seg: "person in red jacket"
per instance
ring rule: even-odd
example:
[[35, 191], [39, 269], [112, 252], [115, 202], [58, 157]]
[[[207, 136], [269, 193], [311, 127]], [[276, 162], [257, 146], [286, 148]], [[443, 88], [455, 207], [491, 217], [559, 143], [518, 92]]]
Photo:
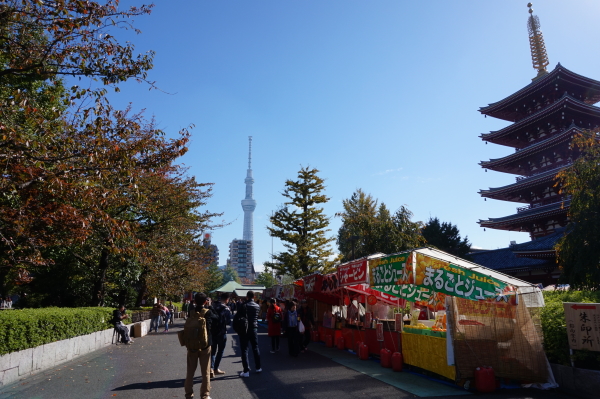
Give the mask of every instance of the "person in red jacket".
[[270, 352], [274, 353], [279, 350], [279, 344], [281, 332], [281, 324], [283, 317], [283, 315], [280, 307], [276, 305], [275, 299], [271, 298], [270, 300], [270, 304], [267, 311], [268, 333], [268, 336], [271, 337], [271, 344], [272, 348]]

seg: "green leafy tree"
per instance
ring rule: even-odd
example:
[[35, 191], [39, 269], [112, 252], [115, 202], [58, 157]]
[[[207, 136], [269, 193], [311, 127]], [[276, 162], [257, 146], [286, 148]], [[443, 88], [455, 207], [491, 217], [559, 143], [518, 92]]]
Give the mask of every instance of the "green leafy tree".
[[222, 282], [221, 286], [222, 285], [223, 285], [230, 281], [234, 281], [241, 284], [241, 280], [237, 272], [231, 265], [227, 265], [223, 271]]
[[570, 285], [571, 289], [584, 290], [600, 290], [600, 227], [600, 130], [586, 132], [575, 137], [572, 144], [574, 148], [580, 155], [569, 168], [565, 169], [558, 174], [558, 182], [562, 194], [570, 197], [571, 201], [568, 214], [569, 222], [566, 235], [561, 238], [556, 245], [558, 264], [562, 271], [560, 281]]
[[267, 288], [269, 288], [277, 284], [277, 281], [274, 275], [273, 276], [273, 271], [267, 267], [265, 267], [265, 270], [257, 275], [254, 282], [257, 284], [265, 286]]
[[335, 239], [326, 236], [329, 219], [324, 215], [323, 208], [317, 205], [327, 203], [329, 198], [323, 194], [325, 188], [324, 180], [317, 175], [318, 170], [302, 167], [298, 173], [298, 180], [287, 180], [282, 195], [288, 199], [280, 209], [271, 216], [270, 220], [273, 227], [267, 227], [270, 235], [283, 241], [286, 251], [273, 255], [274, 261], [265, 263], [269, 268], [274, 270], [279, 274], [289, 274], [296, 278], [316, 272], [328, 273], [332, 270], [335, 263], [332, 259], [333, 255], [330, 244]]
[[435, 247], [441, 250], [463, 258], [467, 257], [470, 250], [470, 242], [468, 241], [468, 237], [462, 238], [461, 237], [457, 226], [449, 222], [441, 222], [437, 217], [428, 219], [429, 220], [422, 229], [422, 234], [428, 245]]
[[344, 261], [348, 261], [380, 252], [388, 254], [422, 246], [425, 242], [421, 234], [422, 222], [412, 222], [413, 214], [403, 205], [392, 215], [384, 203], [378, 204], [378, 200], [358, 189], [351, 198], [343, 201], [344, 211], [335, 215], [342, 217], [342, 225], [338, 231], [337, 244]]
[[206, 279], [204, 284], [204, 288], [205, 292], [209, 292], [221, 286], [223, 281], [223, 272], [219, 268], [217, 264], [213, 262], [207, 267], [206, 272]]

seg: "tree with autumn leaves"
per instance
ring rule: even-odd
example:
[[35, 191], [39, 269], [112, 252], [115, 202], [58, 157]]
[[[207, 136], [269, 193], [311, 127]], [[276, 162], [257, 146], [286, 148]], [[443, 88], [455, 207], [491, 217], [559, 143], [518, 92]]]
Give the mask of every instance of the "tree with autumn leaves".
[[[153, 52], [135, 56], [133, 43], [122, 44], [112, 34], [116, 28], [133, 29], [131, 18], [151, 13], [151, 6], [132, 7], [121, 12], [115, 0], [103, 2], [11, 0], [0, 3], [0, 168], [0, 279], [3, 296], [11, 289], [31, 293], [31, 305], [102, 305], [122, 301], [139, 303], [145, 295], [168, 295], [202, 287], [208, 257], [199, 240], [202, 232], [213, 227], [212, 220], [216, 214], [200, 210], [211, 195], [211, 184], [198, 182], [175, 162], [187, 151], [190, 132], [186, 128], [170, 139], [141, 114], [114, 109], [106, 98], [107, 89], [118, 91], [118, 84], [131, 79], [147, 82], [147, 72], [152, 66]], [[72, 83], [73, 77], [94, 82], [88, 90]], [[59, 283], [49, 287], [49, 280]]]
[[570, 285], [571, 289], [582, 290], [600, 290], [600, 284], [600, 220], [600, 129], [586, 131], [575, 136], [571, 145], [577, 157], [571, 166], [559, 172], [557, 179], [561, 194], [570, 199], [570, 206], [568, 211], [569, 221], [565, 234], [557, 243], [556, 247], [558, 264], [562, 272], [559, 282]]

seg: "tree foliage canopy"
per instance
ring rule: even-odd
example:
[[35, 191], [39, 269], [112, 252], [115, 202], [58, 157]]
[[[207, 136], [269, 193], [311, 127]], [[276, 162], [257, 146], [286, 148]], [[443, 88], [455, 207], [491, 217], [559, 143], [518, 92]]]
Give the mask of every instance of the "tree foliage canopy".
[[457, 226], [449, 222], [441, 222], [437, 217], [428, 219], [429, 220], [422, 229], [422, 234], [428, 245], [435, 247], [441, 250], [462, 258], [466, 257], [470, 250], [470, 242], [468, 241], [468, 237], [462, 238], [461, 237]]
[[348, 261], [380, 252], [390, 254], [422, 246], [425, 242], [421, 234], [422, 223], [412, 221], [412, 212], [403, 205], [392, 215], [384, 203], [378, 204], [378, 200], [358, 188], [350, 198], [342, 201], [344, 210], [335, 215], [342, 218], [342, 225], [338, 231], [337, 240], [338, 248], [342, 256], [342, 261]]
[[287, 180], [282, 194], [287, 200], [281, 208], [274, 213], [270, 220], [274, 227], [267, 227], [270, 235], [283, 241], [286, 251], [277, 254], [273, 254], [274, 262], [266, 262], [267, 266], [282, 275], [289, 274], [296, 278], [316, 272], [328, 273], [332, 270], [335, 263], [332, 259], [333, 253], [329, 244], [335, 239], [326, 236], [329, 220], [325, 215], [322, 207], [317, 206], [325, 203], [330, 199], [322, 193], [325, 189], [324, 180], [317, 175], [318, 170], [302, 167], [298, 173], [298, 180]]
[[575, 137], [572, 144], [573, 148], [581, 154], [570, 167], [561, 171], [557, 177], [563, 195], [570, 197], [569, 220], [566, 235], [558, 241], [557, 246], [558, 262], [562, 272], [560, 279], [562, 283], [569, 284], [573, 290], [600, 290], [600, 224], [600, 130], [586, 132]]
[[[133, 29], [130, 18], [150, 13], [151, 5], [118, 10], [118, 2], [9, 0], [0, 4], [0, 166], [3, 172], [0, 176], [0, 282], [3, 296], [10, 290], [28, 293], [32, 305], [60, 305], [64, 306], [99, 305], [120, 301], [139, 302], [146, 295], [165, 295], [201, 288], [206, 282], [207, 257], [198, 239], [202, 231], [214, 227], [211, 221], [217, 214], [200, 210], [211, 195], [212, 184], [198, 182], [176, 163], [186, 151], [191, 129], [185, 128], [170, 138], [142, 114], [114, 109], [106, 99], [106, 87], [118, 88], [118, 83], [132, 79], [145, 82], [152, 63], [153, 51], [137, 56], [131, 43], [120, 43], [112, 33], [117, 28]], [[87, 89], [65, 83], [74, 77], [91, 80]], [[45, 278], [64, 283], [53, 285], [43, 284]]]

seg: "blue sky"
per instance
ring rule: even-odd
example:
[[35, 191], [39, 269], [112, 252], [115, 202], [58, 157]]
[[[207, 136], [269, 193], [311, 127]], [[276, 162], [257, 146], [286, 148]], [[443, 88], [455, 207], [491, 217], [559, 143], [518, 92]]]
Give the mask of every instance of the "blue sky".
[[[182, 159], [199, 181], [215, 183], [208, 210], [221, 213], [228, 226], [213, 232], [213, 241], [220, 249], [220, 265], [226, 262], [229, 241], [242, 236], [243, 214], [240, 203], [243, 198], [249, 136], [253, 136], [254, 195], [258, 205], [254, 215], [255, 263], [256, 269], [283, 245], [267, 236], [268, 215], [284, 202], [281, 193], [286, 179], [294, 178], [302, 165], [318, 168], [325, 179], [330, 200], [324, 209], [331, 218], [331, 236], [335, 235], [341, 221], [332, 215], [341, 210], [341, 202], [359, 187], [385, 203], [392, 211], [405, 204], [414, 214], [414, 220], [426, 221], [431, 216], [454, 223], [474, 246], [491, 249], [529, 240], [526, 233], [483, 230], [476, 221], [516, 213], [517, 204], [483, 199], [476, 193], [483, 188], [502, 186], [514, 182], [514, 176], [481, 169], [477, 162], [510, 154], [511, 148], [484, 144], [478, 135], [506, 126], [507, 122], [483, 117], [478, 108], [499, 100], [530, 83], [536, 73], [531, 64], [526, 23], [528, 14], [525, 0], [481, 1], [358, 1], [354, 0], [258, 1], [158, 1], [151, 15], [137, 18], [133, 24], [144, 32], [140, 35], [118, 33], [134, 43], [137, 51], [156, 50], [155, 65], [149, 76], [162, 90], [149, 91], [145, 84], [129, 83], [110, 99], [121, 108], [131, 102], [135, 110], [143, 109], [170, 135], [193, 123], [191, 151]], [[534, 1], [535, 14], [539, 15], [552, 70], [558, 62], [574, 72], [600, 80], [600, 31], [596, 28], [600, 7], [598, 0], [563, 1]], [[123, 1], [122, 6], [143, 4], [137, 1]]]

